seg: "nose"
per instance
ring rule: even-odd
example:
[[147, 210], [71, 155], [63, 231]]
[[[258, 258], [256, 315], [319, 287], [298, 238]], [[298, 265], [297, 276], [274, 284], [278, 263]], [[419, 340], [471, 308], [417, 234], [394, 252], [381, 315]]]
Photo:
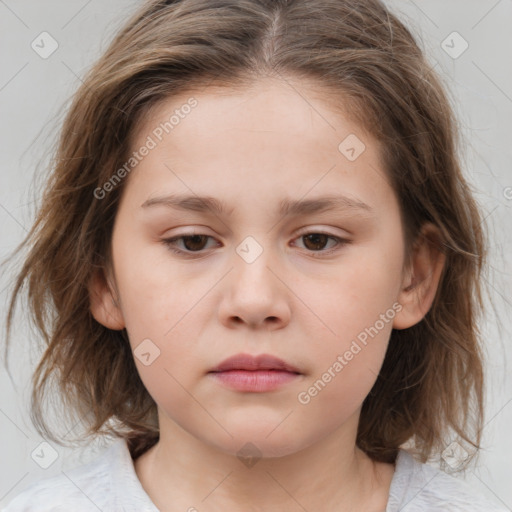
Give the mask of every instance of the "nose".
[[226, 277], [220, 305], [218, 312], [222, 324], [231, 329], [246, 326], [252, 329], [274, 330], [281, 329], [289, 323], [291, 314], [290, 309], [290, 298], [291, 292], [281, 274], [277, 259], [270, 258], [270, 250], [262, 248], [261, 253], [254, 259], [254, 252], [252, 257], [247, 258], [242, 249], [234, 254], [232, 260], [234, 268]]

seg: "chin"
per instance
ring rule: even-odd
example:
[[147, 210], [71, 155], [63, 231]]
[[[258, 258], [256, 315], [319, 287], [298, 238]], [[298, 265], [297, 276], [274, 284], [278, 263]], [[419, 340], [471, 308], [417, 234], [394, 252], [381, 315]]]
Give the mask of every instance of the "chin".
[[[255, 459], [285, 457], [298, 452], [314, 443], [314, 439], [308, 439], [304, 437], [304, 432], [295, 435], [281, 425], [277, 429], [275, 424], [270, 430], [254, 424], [245, 428], [228, 429], [233, 436], [226, 439], [226, 435], [222, 440], [218, 439], [209, 439], [205, 441], [225, 453], [239, 458], [243, 463], [245, 459], [253, 457]], [[269, 436], [269, 434], [274, 427], [275, 429]]]

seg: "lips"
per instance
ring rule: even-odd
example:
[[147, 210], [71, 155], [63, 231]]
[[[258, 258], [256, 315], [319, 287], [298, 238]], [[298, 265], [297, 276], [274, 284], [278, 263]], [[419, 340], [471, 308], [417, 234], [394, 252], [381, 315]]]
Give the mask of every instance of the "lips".
[[214, 373], [238, 370], [256, 371], [269, 370], [283, 371], [297, 374], [301, 373], [299, 369], [277, 357], [267, 354], [261, 354], [257, 356], [253, 356], [249, 354], [240, 353], [226, 359], [210, 371], [209, 373]]
[[265, 393], [276, 392], [287, 387], [303, 377], [302, 373], [295, 367], [279, 358], [268, 354], [263, 354], [256, 356], [240, 353], [226, 359], [207, 374], [216, 383], [232, 391], [247, 393]]

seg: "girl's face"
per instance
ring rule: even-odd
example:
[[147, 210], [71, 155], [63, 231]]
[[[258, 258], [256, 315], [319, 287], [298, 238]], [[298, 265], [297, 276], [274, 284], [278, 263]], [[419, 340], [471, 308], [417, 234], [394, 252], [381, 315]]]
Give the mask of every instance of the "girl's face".
[[[244, 92], [210, 87], [196, 94], [184, 94], [166, 101], [139, 128], [132, 147], [140, 161], [130, 173], [117, 214], [112, 239], [114, 278], [118, 293], [118, 328], [126, 327], [142, 381], [158, 406], [161, 432], [179, 428], [199, 440], [233, 455], [249, 442], [264, 456], [278, 456], [294, 453], [336, 432], [354, 440], [361, 404], [373, 386], [382, 364], [392, 328], [400, 317], [404, 242], [397, 197], [385, 178], [376, 140], [338, 113], [310, 89], [267, 80]], [[236, 388], [209, 372], [231, 355], [240, 354], [272, 354], [300, 371], [270, 388]]]

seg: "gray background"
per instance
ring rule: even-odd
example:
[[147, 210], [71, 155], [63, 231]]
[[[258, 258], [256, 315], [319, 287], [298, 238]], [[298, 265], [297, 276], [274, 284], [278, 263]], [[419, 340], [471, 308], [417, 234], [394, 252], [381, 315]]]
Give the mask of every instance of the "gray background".
[[[512, 71], [511, 66], [512, 30], [512, 0], [393, 0], [388, 2], [419, 38], [436, 70], [442, 75], [460, 119], [464, 141], [464, 167], [485, 214], [491, 241], [490, 272], [486, 277], [494, 305], [482, 326], [488, 370], [487, 410], [482, 453], [476, 468], [459, 476], [493, 500], [512, 508], [511, 468], [512, 439], [509, 434], [512, 423], [512, 381], [507, 366], [511, 359], [511, 232], [510, 227], [512, 200]], [[0, 156], [0, 194], [1, 258], [8, 254], [23, 238], [33, 219], [35, 198], [40, 190], [33, 180], [36, 175], [44, 178], [44, 162], [62, 116], [62, 109], [80, 83], [80, 78], [107, 45], [114, 33], [138, 2], [114, 0], [107, 3], [96, 0], [0, 0]], [[58, 458], [46, 469], [41, 468], [30, 456], [43, 440], [35, 432], [28, 415], [30, 377], [39, 354], [29, 348], [35, 344], [37, 334], [27, 326], [25, 311], [20, 306], [16, 319], [11, 360], [14, 384], [2, 367], [0, 374], [0, 506], [4, 505], [31, 483], [92, 459], [103, 447], [102, 443], [75, 450], [54, 446]], [[42, 59], [30, 45], [43, 31], [48, 31], [60, 46], [50, 57]], [[2, 337], [8, 295], [6, 288], [10, 275], [2, 275], [0, 283]], [[469, 46], [460, 56], [465, 40]]]

